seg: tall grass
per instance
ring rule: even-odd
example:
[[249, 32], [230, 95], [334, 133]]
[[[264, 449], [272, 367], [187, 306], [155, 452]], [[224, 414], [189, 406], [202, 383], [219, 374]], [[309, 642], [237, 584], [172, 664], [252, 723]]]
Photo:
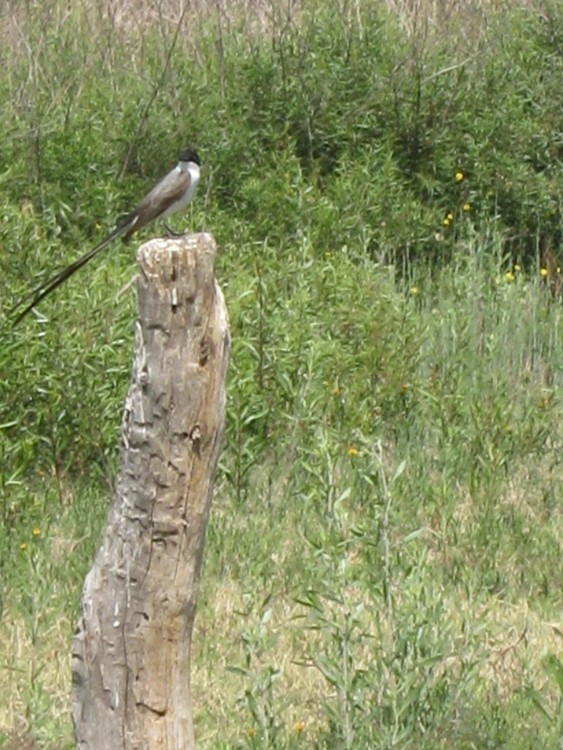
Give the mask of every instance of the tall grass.
[[[194, 684], [201, 748], [558, 748], [562, 736], [561, 575], [561, 406], [562, 356], [559, 251], [561, 236], [561, 18], [554, 3], [510, 9], [487, 3], [459, 4], [447, 19], [437, 5], [341, 3], [189, 6], [174, 12], [167, 6], [29, 4], [3, 7], [0, 86], [2, 97], [0, 265], [3, 306], [97, 239], [173, 160], [180, 144], [195, 143], [205, 162], [204, 184], [185, 224], [214, 232], [221, 250], [217, 272], [227, 297], [233, 337], [226, 439], [217, 482], [194, 644]], [[82, 584], [98, 543], [116, 466], [120, 409], [128, 383], [134, 303], [127, 289], [132, 260], [118, 248], [40, 306], [38, 315], [13, 332], [3, 320], [0, 345], [0, 746], [70, 747], [68, 650]]]

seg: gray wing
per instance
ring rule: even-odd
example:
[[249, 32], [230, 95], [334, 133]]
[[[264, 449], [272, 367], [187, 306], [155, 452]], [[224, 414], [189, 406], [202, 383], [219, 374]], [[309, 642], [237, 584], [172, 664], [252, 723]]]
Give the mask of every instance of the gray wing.
[[128, 223], [135, 217], [139, 218], [125, 235], [125, 240], [133, 233], [150, 223], [183, 197], [190, 185], [191, 179], [189, 171], [181, 172], [175, 169], [157, 184], [128, 216], [124, 217], [120, 222]]

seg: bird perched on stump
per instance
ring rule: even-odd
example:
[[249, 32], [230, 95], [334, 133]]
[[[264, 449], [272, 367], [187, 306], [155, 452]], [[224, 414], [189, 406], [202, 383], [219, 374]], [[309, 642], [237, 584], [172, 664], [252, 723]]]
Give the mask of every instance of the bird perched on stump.
[[[185, 208], [194, 197], [200, 178], [200, 158], [194, 150], [186, 149], [180, 154], [177, 165], [155, 186], [131, 212], [119, 219], [115, 227], [104, 240], [78, 259], [41, 284], [26, 297], [15, 305], [9, 313], [14, 314], [24, 305], [24, 309], [19, 312], [13, 324], [15, 326], [44, 298], [115, 240], [121, 237], [125, 242], [136, 232], [156, 220], [163, 220], [168, 216]], [[173, 234], [164, 224], [169, 233]]]

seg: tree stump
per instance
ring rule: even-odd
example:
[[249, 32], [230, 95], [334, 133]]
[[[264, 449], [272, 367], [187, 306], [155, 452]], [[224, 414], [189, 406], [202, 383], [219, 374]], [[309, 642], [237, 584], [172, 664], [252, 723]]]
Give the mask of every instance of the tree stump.
[[72, 714], [77, 747], [81, 750], [192, 750], [195, 746], [189, 677], [191, 636], [214, 476], [224, 426], [225, 384], [229, 346], [228, 320], [224, 299], [214, 277], [215, 243], [209, 234], [199, 234], [171, 240], [154, 239], [138, 250], [140, 273], [138, 280], [139, 318], [135, 325], [135, 347], [131, 384], [125, 403], [122, 422], [120, 463], [108, 524], [94, 564], [85, 581], [80, 617], [72, 642]]

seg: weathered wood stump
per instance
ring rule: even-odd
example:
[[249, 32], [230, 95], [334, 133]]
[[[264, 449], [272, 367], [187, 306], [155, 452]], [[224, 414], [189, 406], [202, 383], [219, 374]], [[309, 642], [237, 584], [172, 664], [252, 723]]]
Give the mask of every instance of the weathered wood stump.
[[215, 243], [211, 235], [201, 234], [170, 240], [150, 240], [139, 249], [138, 318], [135, 329], [135, 347], [131, 386], [125, 402], [122, 425], [120, 466], [107, 526], [99, 552], [84, 585], [81, 613], [72, 644], [72, 712], [77, 748], [92, 750], [190, 750], [195, 747], [190, 686], [190, 645], [206, 528], [213, 488], [213, 478], [223, 432], [229, 341], [228, 322], [224, 299], [214, 277]]

